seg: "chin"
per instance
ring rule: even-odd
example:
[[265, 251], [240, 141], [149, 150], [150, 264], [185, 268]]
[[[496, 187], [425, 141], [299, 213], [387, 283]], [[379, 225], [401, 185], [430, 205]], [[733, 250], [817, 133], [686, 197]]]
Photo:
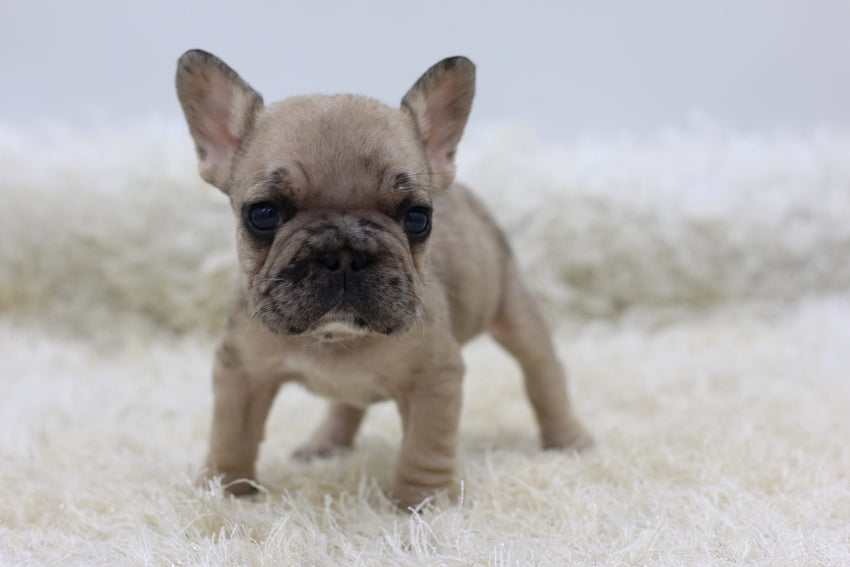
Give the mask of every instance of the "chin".
[[338, 321], [334, 321], [321, 325], [305, 334], [321, 342], [333, 343], [346, 341], [374, 334], [374, 332], [365, 327], [357, 325], [353, 323]]

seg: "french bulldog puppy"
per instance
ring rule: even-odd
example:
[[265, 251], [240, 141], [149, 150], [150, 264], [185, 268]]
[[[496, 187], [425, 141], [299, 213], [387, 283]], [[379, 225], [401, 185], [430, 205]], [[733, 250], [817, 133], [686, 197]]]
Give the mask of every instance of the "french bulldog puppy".
[[210, 53], [191, 49], [180, 58], [176, 77], [177, 93], [196, 146], [201, 177], [228, 195], [237, 219], [237, 241], [240, 276], [232, 294], [226, 332], [215, 357], [213, 381], [215, 403], [207, 465], [208, 477], [221, 475], [229, 493], [240, 496], [255, 491], [255, 464], [269, 409], [282, 383], [297, 382], [330, 400], [327, 417], [312, 437], [296, 451], [296, 457], [313, 458], [351, 445], [369, 404], [393, 399], [401, 415], [403, 436], [390, 497], [406, 509], [443, 490], [453, 495], [464, 370], [460, 345], [487, 331], [521, 364], [528, 395], [540, 427], [544, 449], [581, 449], [592, 442], [570, 410], [565, 374], [540, 314], [521, 281], [509, 245], [482, 203], [466, 188], [455, 183], [455, 153], [472, 106], [475, 66], [465, 57], [448, 58], [431, 67], [408, 91], [397, 110], [370, 98], [351, 95], [294, 97], [269, 105], [235, 71]]

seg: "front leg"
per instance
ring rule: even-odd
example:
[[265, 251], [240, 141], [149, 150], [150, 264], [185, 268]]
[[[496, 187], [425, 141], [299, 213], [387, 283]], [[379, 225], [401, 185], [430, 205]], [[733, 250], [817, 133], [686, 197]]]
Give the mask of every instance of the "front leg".
[[407, 509], [415, 507], [428, 497], [445, 490], [453, 499], [456, 495], [455, 477], [458, 430], [462, 401], [462, 386], [463, 366], [458, 354], [456, 361], [418, 383], [414, 383], [398, 400], [403, 426], [403, 439], [397, 464], [392, 498], [400, 508]]
[[220, 349], [216, 357], [213, 375], [214, 405], [213, 419], [209, 450], [206, 462], [206, 478], [223, 475], [223, 483], [228, 493], [237, 496], [255, 494], [255, 464], [260, 443], [263, 439], [265, 422], [275, 396], [280, 386], [279, 382], [253, 379], [241, 366], [224, 356], [225, 349]]

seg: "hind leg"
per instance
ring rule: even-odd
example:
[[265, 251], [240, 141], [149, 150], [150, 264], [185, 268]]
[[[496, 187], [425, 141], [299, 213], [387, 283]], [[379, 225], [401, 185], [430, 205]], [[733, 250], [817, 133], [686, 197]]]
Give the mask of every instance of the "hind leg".
[[325, 457], [337, 450], [351, 447], [366, 410], [340, 402], [331, 402], [329, 406], [325, 420], [308, 440], [294, 451], [293, 456], [298, 459], [307, 460], [318, 457]]
[[567, 388], [566, 374], [556, 355], [550, 334], [534, 302], [520, 280], [515, 268], [510, 266], [500, 310], [490, 329], [492, 337], [517, 359], [523, 371], [526, 391], [534, 410], [541, 432], [542, 444], [545, 449], [582, 449], [593, 445], [592, 439], [572, 414]]

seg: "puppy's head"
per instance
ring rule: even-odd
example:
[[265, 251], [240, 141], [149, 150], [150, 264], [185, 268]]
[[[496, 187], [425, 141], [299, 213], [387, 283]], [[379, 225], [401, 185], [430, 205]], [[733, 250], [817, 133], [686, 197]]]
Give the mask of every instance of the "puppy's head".
[[371, 99], [352, 95], [293, 97], [265, 107], [261, 96], [218, 58], [201, 50], [186, 52], [178, 62], [177, 93], [198, 152], [200, 175], [228, 195], [238, 219], [237, 241], [242, 274], [251, 309], [268, 328], [277, 333], [312, 336], [324, 341], [374, 333], [391, 334], [407, 330], [420, 314], [422, 281], [427, 272], [427, 249], [432, 226], [432, 198], [449, 186], [454, 177], [454, 155], [470, 111], [474, 90], [474, 65], [463, 57], [439, 61], [416, 82], [396, 110]]

